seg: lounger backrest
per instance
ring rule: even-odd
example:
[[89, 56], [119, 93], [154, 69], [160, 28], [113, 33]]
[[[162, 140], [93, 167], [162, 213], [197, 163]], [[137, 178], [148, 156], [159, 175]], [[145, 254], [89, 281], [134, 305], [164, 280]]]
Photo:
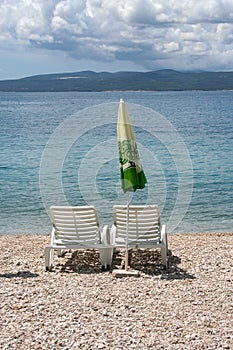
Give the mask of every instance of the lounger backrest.
[[[159, 207], [155, 205], [145, 206], [137, 206], [129, 205], [129, 215], [128, 236], [129, 240], [143, 240], [160, 239], [160, 216]], [[117, 229], [116, 232], [116, 237], [125, 238], [126, 234], [127, 210], [127, 206], [117, 205], [113, 206], [114, 214], [114, 223]]]
[[51, 206], [50, 210], [52, 222], [55, 230], [55, 235], [56, 239], [74, 240], [81, 243], [83, 242], [87, 243], [89, 241], [99, 241], [100, 237], [98, 216], [94, 207], [90, 206], [79, 206], [75, 207], [69, 206], [65, 207], [59, 206]]

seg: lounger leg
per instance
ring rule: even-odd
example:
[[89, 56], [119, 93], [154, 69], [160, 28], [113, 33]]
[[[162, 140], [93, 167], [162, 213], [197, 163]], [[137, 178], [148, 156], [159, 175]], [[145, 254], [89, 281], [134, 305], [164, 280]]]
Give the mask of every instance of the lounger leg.
[[168, 255], [168, 240], [166, 228], [166, 225], [164, 225], [162, 226], [161, 235], [161, 240], [164, 245], [165, 245], [166, 255]]
[[113, 250], [113, 248], [106, 248], [105, 251], [105, 256], [107, 267], [108, 268], [110, 268], [112, 264]]
[[167, 269], [167, 251], [166, 247], [162, 247], [161, 250], [162, 263], [165, 269]]
[[111, 265], [112, 265], [112, 261], [113, 249], [111, 248], [99, 248], [99, 250], [100, 258], [103, 269], [107, 270], [110, 269]]
[[[99, 251], [102, 267], [105, 270], [111, 269], [110, 268], [112, 264], [113, 248], [99, 248]], [[101, 241], [107, 246], [111, 244], [112, 244], [111, 237], [108, 225], [105, 225], [101, 231]]]
[[50, 271], [53, 264], [54, 250], [52, 247], [48, 246], [46, 247], [45, 248], [45, 265], [46, 271]]

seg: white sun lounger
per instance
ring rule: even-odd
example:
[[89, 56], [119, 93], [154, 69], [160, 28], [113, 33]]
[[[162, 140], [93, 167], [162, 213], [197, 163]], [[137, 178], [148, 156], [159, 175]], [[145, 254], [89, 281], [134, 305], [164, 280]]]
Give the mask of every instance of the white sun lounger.
[[[148, 205], [142, 206], [130, 205], [129, 208], [128, 235], [128, 248], [161, 248], [162, 263], [165, 268], [167, 268], [168, 252], [168, 244], [166, 226], [164, 225], [160, 229], [160, 214], [159, 207], [155, 205]], [[126, 247], [126, 233], [127, 211], [127, 206], [119, 205], [115, 205], [113, 208], [114, 223], [110, 232], [112, 244], [116, 247], [122, 248]]]
[[52, 206], [50, 209], [51, 218], [53, 226], [51, 234], [51, 244], [45, 247], [45, 266], [48, 271], [52, 268], [53, 264], [54, 250], [57, 250], [59, 256], [67, 249], [98, 249], [102, 266], [103, 269], [107, 269], [111, 266], [113, 249], [109, 247], [110, 240], [108, 227], [106, 225], [102, 230], [100, 227], [98, 217], [96, 210], [93, 206]]

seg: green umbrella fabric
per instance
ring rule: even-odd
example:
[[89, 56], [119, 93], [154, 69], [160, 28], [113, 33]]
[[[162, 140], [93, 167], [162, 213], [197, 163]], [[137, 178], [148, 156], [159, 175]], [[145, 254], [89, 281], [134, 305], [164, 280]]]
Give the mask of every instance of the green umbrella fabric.
[[125, 103], [121, 98], [118, 111], [118, 123], [117, 127], [118, 145], [119, 154], [120, 170], [120, 176], [122, 188], [124, 192], [128, 191], [130, 192], [134, 192], [138, 189], [143, 189], [147, 181], [140, 161], [133, 129], [130, 118], [128, 114], [127, 109]]

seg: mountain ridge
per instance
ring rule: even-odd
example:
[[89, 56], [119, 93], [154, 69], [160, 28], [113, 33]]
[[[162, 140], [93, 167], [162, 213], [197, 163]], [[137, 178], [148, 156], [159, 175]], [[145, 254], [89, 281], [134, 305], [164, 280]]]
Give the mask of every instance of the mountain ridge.
[[222, 71], [216, 72], [205, 71], [199, 72], [183, 72], [170, 69], [163, 69], [161, 70], [144, 72], [130, 71], [121, 71], [113, 73], [109, 72], [96, 72], [88, 70], [79, 72], [57, 73], [34, 75], [18, 79], [4, 80], [0, 80], [0, 91], [11, 92], [59, 92], [68, 91], [91, 92], [114, 91], [141, 91], [174, 91], [197, 90], [233, 90], [233, 71], [226, 72]]

